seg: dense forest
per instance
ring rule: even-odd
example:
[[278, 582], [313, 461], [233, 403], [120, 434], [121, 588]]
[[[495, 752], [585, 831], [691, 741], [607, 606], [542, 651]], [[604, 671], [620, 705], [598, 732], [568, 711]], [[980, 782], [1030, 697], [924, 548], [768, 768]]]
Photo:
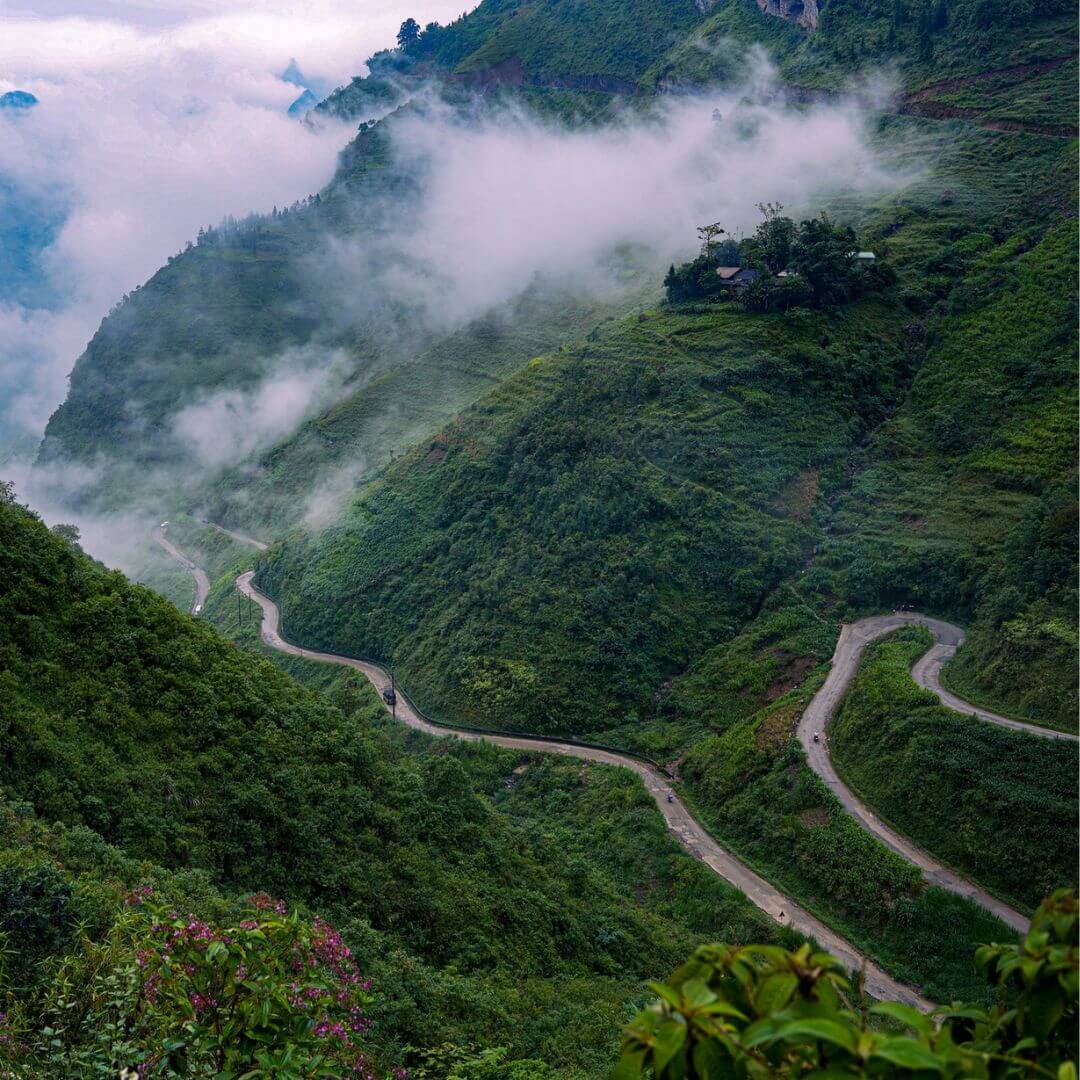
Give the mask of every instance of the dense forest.
[[[0, 559], [5, 579], [0, 784], [11, 803], [5, 895], [26, 897], [7, 912], [19, 963], [4, 975], [9, 995], [31, 977], [48, 998], [48, 958], [61, 959], [85, 923], [94, 942], [106, 942], [110, 925], [106, 901], [115, 888], [178, 881], [177, 901], [211, 913], [239, 894], [266, 891], [334, 920], [385, 998], [372, 1039], [387, 1052], [457, 1041], [511, 1046], [516, 1056], [533, 1052], [553, 1066], [598, 1064], [611, 1055], [626, 1008], [638, 998], [641, 979], [672, 967], [691, 944], [712, 935], [750, 942], [775, 935], [761, 914], [668, 839], [641, 786], [620, 770], [586, 769], [483, 747], [418, 740], [391, 726], [373, 692], [346, 679], [327, 694], [304, 689], [270, 664], [241, 651], [149, 591], [94, 563], [11, 501], [0, 504]], [[45, 859], [19, 843], [26, 815], [48, 822], [63, 851]]]

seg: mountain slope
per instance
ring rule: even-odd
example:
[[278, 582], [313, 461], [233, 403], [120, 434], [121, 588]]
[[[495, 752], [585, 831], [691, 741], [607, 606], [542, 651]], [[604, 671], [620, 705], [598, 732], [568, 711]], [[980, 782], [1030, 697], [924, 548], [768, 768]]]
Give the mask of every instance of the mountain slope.
[[816, 540], [806, 514], [819, 485], [834, 486], [842, 475], [849, 447], [898, 395], [916, 358], [903, 344], [907, 312], [889, 304], [865, 303], [834, 317], [812, 313], [759, 318], [724, 309], [693, 315], [656, 312], [612, 326], [595, 341], [537, 361], [378, 479], [342, 522], [313, 537], [296, 536], [260, 564], [259, 581], [281, 600], [287, 627], [313, 644], [394, 660], [423, 705], [451, 711], [466, 723], [534, 731], [597, 731], [620, 722], [629, 711], [645, 712], [661, 683], [693, 656], [696, 642], [722, 637], [750, 615], [766, 591], [798, 566]]
[[641, 271], [627, 267], [614, 297], [598, 298], [570, 290], [537, 284], [510, 304], [492, 311], [355, 390], [270, 450], [221, 475], [207, 494], [206, 516], [217, 522], [251, 528], [264, 537], [285, 532], [298, 517], [318, 526], [335, 521], [363, 481], [395, 456], [437, 432], [443, 425], [537, 355], [590, 332], [598, 324], [630, 309], [636, 297], [655, 299], [656, 283]]
[[[331, 697], [302, 688], [272, 665], [230, 644], [149, 591], [90, 561], [19, 507], [4, 501], [0, 506], [0, 564], [7, 584], [0, 605], [6, 631], [0, 649], [0, 783], [9, 797], [29, 803], [44, 822], [59, 821], [85, 838], [81, 850], [107, 874], [109, 856], [88, 829], [136, 860], [151, 862], [225, 896], [264, 889], [332, 917], [384, 988], [380, 1038], [386, 1046], [477, 1040], [543, 1056], [554, 1066], [598, 1076], [612, 1059], [614, 1034], [645, 978], [659, 976], [705, 934], [753, 941], [774, 935], [769, 922], [670, 841], [640, 784], [620, 770], [595, 769], [497, 751], [433, 743], [394, 728], [373, 693], [347, 680], [337, 684]], [[557, 998], [564, 1012], [546, 1007]]]

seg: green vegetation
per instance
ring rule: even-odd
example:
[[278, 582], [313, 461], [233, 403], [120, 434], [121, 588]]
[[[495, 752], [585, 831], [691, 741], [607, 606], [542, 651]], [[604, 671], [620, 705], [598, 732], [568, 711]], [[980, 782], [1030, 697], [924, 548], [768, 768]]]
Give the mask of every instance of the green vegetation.
[[698, 816], [725, 845], [884, 964], [894, 975], [919, 987], [935, 1001], [980, 997], [983, 988], [969, 961], [972, 941], [1010, 939], [1011, 931], [980, 907], [940, 889], [926, 888], [917, 870], [861, 829], [807, 765], [793, 738], [801, 708], [821, 683], [825, 668], [806, 663], [811, 656], [828, 659], [835, 635], [792, 598], [789, 605], [767, 612], [728, 647], [713, 649], [685, 680], [678, 680], [664, 706], [670, 714], [695, 714], [719, 731], [692, 744], [680, 767]]
[[870, 647], [832, 729], [831, 752], [846, 781], [889, 822], [949, 864], [1025, 909], [1034, 908], [1050, 883], [1074, 883], [1076, 872], [1076, 746], [1068, 741], [1048, 741], [962, 717], [942, 707], [934, 696], [918, 687], [909, 676], [910, 665], [932, 644], [928, 632], [906, 630]]
[[[313, 250], [314, 222], [326, 210], [315, 203], [272, 218], [203, 234], [198, 245], [173, 258], [146, 283], [116, 304], [72, 370], [69, 397], [49, 421], [40, 461], [94, 461], [96, 455], [120, 455], [128, 468], [143, 454], [147, 463], [159, 464], [179, 453], [166, 422], [180, 404], [193, 402], [200, 390], [243, 387], [262, 374], [264, 361], [278, 351], [308, 341], [323, 314], [306, 297], [299, 260]], [[132, 434], [142, 424], [148, 424], [157, 436], [136, 455]], [[137, 416], [127, 407], [132, 400], [141, 404]]]
[[782, 316], [749, 317], [736, 310], [658, 311], [616, 324], [577, 347], [534, 361], [439, 435], [392, 465], [360, 495], [346, 519], [316, 535], [295, 535], [260, 561], [258, 580], [281, 603], [288, 632], [314, 647], [391, 660], [418, 702], [467, 723], [540, 732], [597, 732], [649, 712], [658, 686], [690, 660], [702, 644], [726, 637], [751, 615], [764, 594], [804, 561], [817, 535], [808, 518], [819, 488], [840, 481], [850, 445], [896, 401], [919, 355], [904, 334], [907, 313], [889, 304], [865, 302], [832, 315], [801, 311]]
[[37, 1010], [20, 1003], [2, 1017], [0, 1055], [10, 1077], [116, 1075], [123, 1068], [137, 1069], [140, 1076], [257, 1076], [336, 1077], [348, 1072], [370, 1074], [373, 1064], [363, 1045], [371, 1023], [366, 1011], [372, 1000], [369, 987], [334, 927], [317, 917], [310, 923], [262, 893], [237, 911], [233, 923], [217, 927], [198, 917], [169, 910], [170, 897], [153, 898], [154, 886], [140, 885], [124, 899], [130, 910], [117, 912], [107, 934], [98, 942], [82, 940], [80, 949], [61, 963]]
[[[719, 934], [742, 942], [785, 935], [669, 838], [642, 785], [630, 773], [423, 737], [392, 725], [372, 690], [341, 675], [329, 697], [307, 690], [149, 592], [92, 563], [16, 505], [0, 504], [0, 566], [4, 570], [1, 782], [8, 795], [31, 805], [63, 847], [50, 870], [32, 871], [45, 885], [11, 885], [18, 895], [42, 896], [48, 933], [21, 917], [35, 944], [9, 937], [19, 964], [3, 968], [2, 990], [14, 991], [29, 971], [48, 984], [51, 963], [62, 963], [78, 924], [87, 922], [92, 942], [105, 942], [112, 921], [70, 875], [123, 876], [128, 889], [145, 874], [184, 882], [183, 905], [205, 917], [214, 897], [265, 889], [334, 921], [381, 997], [372, 1007], [375, 1047], [399, 1061], [406, 1046], [435, 1047], [447, 1042], [509, 1047], [512, 1057], [534, 1054], [570, 1075], [596, 1075], [610, 1059], [615, 1034], [638, 995], [640, 980], [663, 972], [696, 943]], [[9, 819], [7, 865], [37, 867], [30, 826]]]
[[870, 0], [858, 6], [823, 3], [817, 30], [810, 32], [736, 0], [719, 0], [693, 30], [649, 70], [642, 82], [648, 85], [698, 85], [735, 79], [745, 71], [744, 48], [749, 43], [763, 43], [777, 63], [782, 81], [795, 87], [829, 91], [845, 90], [853, 73], [870, 74], [888, 67], [896, 72], [913, 101], [932, 115], [949, 116], [949, 108], [978, 121], [1025, 124], [1056, 123], [1076, 132], [1075, 87], [1055, 65], [1076, 59], [1076, 12], [1061, 2], [1006, 5], [992, 0]]
[[[117, 458], [100, 485], [113, 502], [133, 498], [149, 466], [183, 467], [186, 452], [170, 426], [177, 408], [218, 390], [244, 391], [294, 346], [342, 351], [339, 404], [191, 501], [211, 516], [284, 538], [259, 563], [259, 582], [281, 602], [289, 635], [306, 644], [387, 660], [424, 707], [452, 722], [601, 737], [679, 764], [687, 797], [718, 838], [895, 973], [934, 997], [979, 1003], [944, 1029], [896, 1037], [836, 1012], [830, 965], [768, 949], [793, 942], [672, 842], [639, 783], [625, 772], [425, 738], [396, 728], [356, 677], [298, 659], [259, 660], [254, 626], [231, 581], [253, 554], [184, 520], [177, 534], [216, 581], [204, 614], [239, 646], [98, 566], [8, 502], [1, 504], [0, 783], [17, 802], [0, 806], [0, 989], [24, 1032], [40, 1032], [74, 999], [91, 1006], [26, 1068], [69, 1070], [120, 1015], [109, 996], [131, 991], [133, 947], [150, 932], [121, 897], [140, 884], [218, 929], [239, 924], [239, 895], [269, 888], [302, 913], [296, 934], [330, 917], [376, 988], [365, 1052], [431, 1077], [518, 1080], [552, 1069], [569, 1078], [604, 1073], [645, 979], [669, 970], [704, 940], [766, 941], [753, 952], [703, 952], [628, 1037], [629, 1076], [648, 1058], [657, 1077], [803, 1071], [846, 1070], [860, 1051], [872, 1075], [910, 1067], [1004, 1077], [1033, 1070], [972, 1060], [970, 1038], [1017, 1057], [1076, 1058], [1055, 1039], [1075, 1015], [1075, 973], [1051, 971], [1073, 996], [1063, 1001], [1042, 979], [1075, 928], [1075, 907], [1063, 898], [1026, 945], [1016, 1014], [980, 1013], [990, 993], [969, 961], [973, 943], [1006, 937], [1003, 926], [965, 900], [923, 885], [915, 871], [860, 830], [807, 768], [791, 737], [799, 710], [821, 680], [840, 619], [905, 603], [965, 623], [971, 634], [946, 678], [962, 693], [1014, 714], [1076, 729], [1076, 148], [1054, 139], [977, 129], [1071, 130], [1076, 14], [1060, 5], [973, 0], [830, 0], [813, 35], [742, 0], [543, 3], [488, 0], [449, 27], [415, 27], [325, 108], [365, 122], [325, 191], [287, 211], [214, 229], [116, 308], [80, 360], [40, 455], [46, 465]], [[787, 84], [827, 92], [888, 64], [903, 80], [898, 108], [873, 133], [897, 175], [923, 174], [876, 205], [841, 193], [812, 237], [823, 255], [783, 297], [759, 285], [745, 311], [684, 289], [670, 304], [608, 322], [612, 307], [533, 294], [444, 338], [431, 337], [377, 277], [344, 296], [317, 273], [321, 237], [368, 240], [382, 194], [404, 219], [414, 209], [418, 176], [395, 161], [388, 133], [428, 89], [462, 118], [510, 101], [555, 124], [603, 123], [617, 113], [616, 94], [648, 105], [651, 91], [740, 77], [746, 43], [767, 43]], [[1031, 745], [940, 712], [902, 674], [912, 637], [876, 649], [839, 722], [842, 765], [883, 812], [938, 854], [1030, 906], [1040, 890], [1076, 879], [1066, 774], [1076, 748]], [[855, 234], [897, 273], [871, 294], [849, 287], [848, 245]], [[777, 215], [737, 256], [776, 271], [797, 253]], [[722, 1052], [699, 1010], [753, 997]], [[153, 1032], [186, 1025], [193, 1057], [218, 1053], [178, 996]], [[992, 950], [979, 957], [1003, 978], [1015, 960]]]
[[[711, 237], [724, 230], [717, 224], [697, 230], [705, 237], [700, 255], [691, 262], [670, 269], [664, 283], [670, 304], [737, 298], [749, 312], [786, 311], [794, 307], [831, 308], [861, 296], [869, 295], [895, 283], [896, 275], [889, 267], [876, 262], [863, 266], [857, 258], [858, 240], [851, 226], [839, 226], [826, 215], [796, 223], [782, 214], [781, 204], [759, 204], [764, 218], [750, 238], [716, 244]], [[730, 286], [718, 275], [721, 267], [756, 275], [738, 294], [726, 291]]]
[[583, 0], [570, 11], [556, 4], [532, 4], [514, 0], [487, 0], [474, 11], [445, 27], [431, 24], [421, 33], [398, 43], [404, 46], [404, 61], [418, 61], [463, 73], [480, 73], [509, 66], [504, 78], [603, 89], [631, 89], [646, 70], [702, 20], [702, 13], [693, 0], [680, 0], [660, 5], [651, 0]]
[[237, 522], [271, 537], [301, 518], [317, 527], [337, 518], [367, 477], [408, 448], [436, 434], [441, 427], [537, 355], [586, 334], [614, 316], [624, 314], [639, 299], [654, 299], [655, 283], [629, 264], [619, 266], [621, 286], [615, 299], [600, 300], [537, 285], [503, 310], [493, 311], [355, 390], [265, 454], [221, 475], [208, 495], [208, 516], [219, 523]]
[[947, 272], [962, 277], [929, 333], [927, 358], [904, 408], [877, 432], [850, 490], [839, 498], [832, 519], [832, 536], [819, 559], [822, 576], [863, 610], [882, 610], [903, 602], [970, 622], [970, 638], [956, 663], [956, 687], [1031, 719], [1076, 731], [1076, 568], [1074, 474], [1076, 403], [1074, 380], [1076, 266], [1072, 227], [1058, 224], [1043, 232], [1024, 230], [982, 253], [955, 254], [961, 265]]
[[1043, 1075], [1071, 1078], [1076, 1072], [1078, 993], [1076, 958], [1078, 921], [1076, 895], [1061, 889], [1042, 904], [1025, 939], [1017, 945], [985, 945], [976, 950], [976, 964], [997, 989], [997, 1005], [987, 1009], [961, 1005], [947, 1006], [930, 1018], [909, 1007], [887, 1001], [868, 1009], [829, 956], [803, 949], [793, 955], [777, 948], [710, 946], [698, 950], [665, 984], [652, 984], [659, 998], [628, 1027], [616, 1076], [620, 1080], [646, 1076], [662, 1080], [689, 1080], [748, 1075], [767, 1077], [815, 1075], [874, 1077], [929, 1074], [945, 1077], [1017, 1077]]

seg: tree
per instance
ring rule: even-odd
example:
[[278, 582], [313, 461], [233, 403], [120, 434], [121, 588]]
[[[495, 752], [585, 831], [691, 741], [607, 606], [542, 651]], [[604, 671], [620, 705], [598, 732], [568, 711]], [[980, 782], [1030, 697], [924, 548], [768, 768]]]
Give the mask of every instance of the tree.
[[783, 205], [779, 203], [762, 203], [757, 205], [764, 218], [747, 244], [751, 256], [764, 264], [771, 274], [777, 274], [788, 267], [796, 231], [795, 222], [789, 217], [783, 216]]
[[59, 523], [51, 527], [52, 533], [74, 546], [78, 546], [80, 539], [80, 531], [76, 525], [67, 523]]
[[702, 226], [697, 229], [698, 236], [701, 242], [701, 254], [706, 257], [710, 256], [717, 243], [717, 238], [727, 231], [717, 222], [712, 224]]
[[412, 46], [414, 46], [419, 39], [421, 34], [420, 24], [410, 16], [401, 25], [397, 37], [397, 44], [403, 51], [408, 52]]
[[810, 219], [801, 223], [792, 242], [790, 264], [793, 269], [802, 275], [812, 290], [815, 304], [821, 306], [842, 302], [850, 298], [855, 290], [855, 255], [857, 240], [853, 229], [836, 225], [823, 213], [819, 218]]

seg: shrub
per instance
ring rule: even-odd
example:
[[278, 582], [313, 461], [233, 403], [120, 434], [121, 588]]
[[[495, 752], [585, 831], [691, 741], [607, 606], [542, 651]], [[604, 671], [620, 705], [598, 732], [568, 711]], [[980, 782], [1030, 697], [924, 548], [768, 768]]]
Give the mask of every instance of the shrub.
[[615, 1075], [620, 1080], [648, 1075], [656, 1080], [689, 1080], [719, 1077], [859, 1076], [1016, 1077], [1040, 1075], [1075, 1080], [1077, 1049], [1077, 902], [1074, 893], [1062, 889], [1042, 903], [1025, 938], [1016, 945], [984, 945], [976, 951], [975, 962], [999, 991], [999, 1003], [990, 1009], [959, 1005], [940, 1008], [929, 1016], [892, 1001], [868, 1007], [859, 986], [853, 987], [836, 959], [804, 945], [794, 953], [778, 947], [703, 945], [665, 984], [649, 984], [658, 997], [626, 1030]]
[[134, 891], [107, 938], [68, 958], [54, 978], [43, 1013], [48, 1023], [33, 1027], [14, 1009], [4, 1016], [0, 1032], [0, 1064], [5, 1076], [108, 1075], [129, 1067], [141, 1078], [174, 1075], [202, 1077], [373, 1077], [373, 1069], [362, 1043], [370, 1024], [366, 1010], [372, 999], [370, 989], [336, 930], [318, 916], [310, 922], [263, 894], [254, 897], [231, 926], [215, 926], [193, 915], [183, 917], [152, 902], [148, 886]]

